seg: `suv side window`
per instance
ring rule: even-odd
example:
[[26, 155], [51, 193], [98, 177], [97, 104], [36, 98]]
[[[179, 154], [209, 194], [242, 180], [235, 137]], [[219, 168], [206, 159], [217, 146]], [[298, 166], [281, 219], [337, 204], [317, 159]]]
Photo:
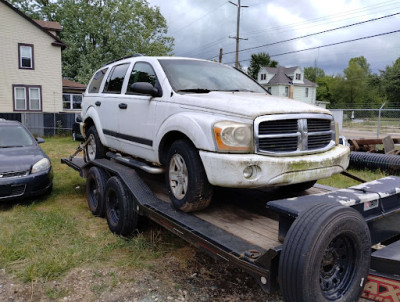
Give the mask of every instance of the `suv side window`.
[[103, 79], [108, 69], [109, 68], [105, 68], [101, 70], [97, 71], [93, 77], [88, 90], [89, 93], [98, 93]]
[[113, 68], [108, 77], [103, 90], [103, 93], [107, 93], [120, 94], [122, 89], [122, 87], [127, 70], [130, 64], [128, 62], [127, 64], [123, 64], [115, 66]]
[[133, 68], [130, 76], [128, 85], [127, 89], [127, 93], [132, 93], [131, 86], [133, 84], [137, 82], [147, 82], [151, 84], [156, 87], [158, 86], [157, 79], [156, 75], [151, 65], [147, 63], [141, 62], [137, 62]]

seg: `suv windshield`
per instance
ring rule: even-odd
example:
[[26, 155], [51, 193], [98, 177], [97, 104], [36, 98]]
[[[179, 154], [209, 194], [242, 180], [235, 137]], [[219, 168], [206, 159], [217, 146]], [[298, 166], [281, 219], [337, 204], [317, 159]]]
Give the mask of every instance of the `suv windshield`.
[[33, 145], [33, 140], [31, 136], [24, 127], [17, 125], [7, 125], [5, 126], [0, 126], [0, 148], [7, 148], [18, 147], [29, 146]]
[[267, 93], [261, 86], [244, 74], [237, 70], [229, 66], [213, 62], [196, 60], [170, 59], [160, 59], [159, 61], [165, 72], [174, 91], [181, 92], [206, 93], [212, 91], [247, 91], [261, 93]]

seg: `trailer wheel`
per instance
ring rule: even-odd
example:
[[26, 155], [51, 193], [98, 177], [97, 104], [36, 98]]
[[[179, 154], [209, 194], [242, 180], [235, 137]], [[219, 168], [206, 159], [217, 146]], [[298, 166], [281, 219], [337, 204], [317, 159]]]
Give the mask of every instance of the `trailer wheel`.
[[208, 181], [204, 168], [197, 150], [186, 140], [178, 140], [172, 144], [167, 156], [167, 166], [166, 180], [169, 196], [174, 207], [185, 212], [190, 212], [200, 210], [206, 208], [210, 203], [213, 191], [213, 187]]
[[108, 176], [102, 169], [95, 167], [91, 167], [88, 172], [87, 176], [86, 185], [86, 196], [88, 203], [88, 207], [92, 214], [96, 216], [104, 217], [105, 213], [105, 203], [104, 198], [105, 188]]
[[137, 212], [133, 208], [133, 202], [131, 194], [127, 190], [125, 186], [119, 178], [114, 176], [107, 181], [105, 191], [106, 217], [109, 228], [112, 232], [118, 235], [127, 236], [131, 235], [136, 228], [138, 223], [138, 216]]
[[354, 209], [336, 204], [321, 203], [314, 206], [300, 215], [293, 223], [285, 239], [280, 257], [279, 270], [280, 285], [285, 301], [297, 302], [348, 301], [357, 301], [363, 288], [369, 270], [371, 241], [368, 227], [362, 216]]
[[85, 161], [88, 162], [95, 159], [104, 158], [105, 156], [106, 150], [101, 141], [98, 134], [96, 127], [93, 124], [88, 130], [86, 134], [87, 139], [90, 139], [90, 142], [86, 145], [85, 150]]

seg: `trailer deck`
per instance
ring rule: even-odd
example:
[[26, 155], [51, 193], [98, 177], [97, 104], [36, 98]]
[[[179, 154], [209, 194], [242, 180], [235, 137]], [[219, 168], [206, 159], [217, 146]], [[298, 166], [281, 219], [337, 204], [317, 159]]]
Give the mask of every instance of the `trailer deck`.
[[[331, 202], [335, 199], [360, 211], [368, 222], [373, 240], [376, 244], [400, 235], [400, 177], [387, 178], [384, 182], [373, 182], [343, 190], [318, 185], [306, 191], [300, 196], [286, 192], [266, 189], [254, 190], [218, 188], [210, 207], [197, 213], [184, 213], [173, 208], [167, 194], [162, 176], [146, 174], [109, 159], [97, 159], [86, 164], [81, 158], [68, 158], [61, 161], [85, 176], [90, 166], [96, 166], [118, 176], [125, 184], [133, 196], [135, 211], [149, 218], [215, 258], [232, 263], [250, 273], [266, 292], [278, 290], [278, 275], [279, 257], [284, 239], [296, 217], [314, 204], [322, 201]], [[396, 241], [391, 245], [372, 253], [371, 270], [368, 282], [363, 293], [363, 297], [377, 301], [384, 296], [384, 292], [373, 291], [377, 278], [390, 278], [396, 282], [400, 265], [400, 241]], [[400, 300], [400, 289], [396, 297]], [[392, 268], [396, 271], [391, 271], [384, 268]]]

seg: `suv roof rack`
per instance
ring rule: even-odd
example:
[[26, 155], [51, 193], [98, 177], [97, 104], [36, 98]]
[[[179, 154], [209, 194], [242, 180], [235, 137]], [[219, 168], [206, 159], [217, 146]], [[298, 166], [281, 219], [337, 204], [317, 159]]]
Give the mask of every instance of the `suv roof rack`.
[[129, 58], [143, 56], [142, 54], [137, 53], [132, 55], [127, 56], [117, 59], [111, 61], [103, 65], [103, 67], [105, 66], [121, 60]]

